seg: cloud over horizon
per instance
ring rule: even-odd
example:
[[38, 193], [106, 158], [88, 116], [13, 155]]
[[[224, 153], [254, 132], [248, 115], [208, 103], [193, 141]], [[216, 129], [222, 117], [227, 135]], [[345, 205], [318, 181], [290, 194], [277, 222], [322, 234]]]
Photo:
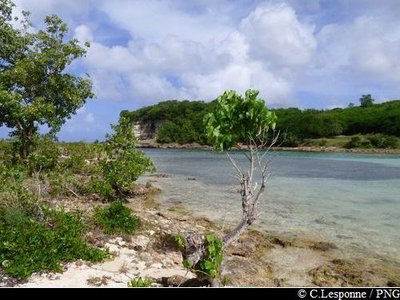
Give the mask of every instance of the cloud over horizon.
[[[395, 11], [400, 9], [399, 1], [391, 0], [377, 1], [321, 0], [308, 1], [305, 6], [294, 0], [278, 1], [243, 0], [239, 3], [226, 0], [213, 1], [125, 0], [81, 0], [77, 1], [57, 0], [39, 0], [33, 1], [17, 0], [18, 10], [26, 9], [31, 11], [34, 27], [40, 28], [44, 16], [54, 13], [59, 14], [68, 24], [72, 35], [82, 41], [90, 41], [91, 45], [86, 58], [74, 64], [71, 69], [80, 74], [89, 73], [93, 81], [97, 98], [86, 105], [84, 112], [79, 113], [64, 126], [61, 137], [65, 139], [99, 139], [109, 128], [109, 123], [116, 122], [120, 109], [134, 109], [169, 99], [190, 99], [213, 100], [226, 89], [234, 89], [242, 93], [249, 88], [258, 89], [269, 106], [291, 106], [323, 108], [346, 105], [350, 102], [356, 102], [361, 94], [370, 93], [380, 101], [397, 98], [400, 92], [400, 64], [398, 57], [400, 50], [400, 22]], [[70, 124], [80, 122], [91, 129], [86, 135]]]

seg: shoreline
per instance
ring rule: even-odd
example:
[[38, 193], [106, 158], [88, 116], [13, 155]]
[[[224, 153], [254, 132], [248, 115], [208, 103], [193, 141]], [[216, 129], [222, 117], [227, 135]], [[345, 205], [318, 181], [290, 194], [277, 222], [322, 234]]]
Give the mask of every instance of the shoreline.
[[[184, 269], [181, 262], [182, 258], [173, 243], [173, 238], [176, 234], [193, 231], [201, 233], [211, 232], [223, 236], [233, 224], [221, 224], [189, 211], [181, 204], [176, 207], [164, 205], [157, 200], [162, 190], [158, 192], [145, 194], [130, 199], [127, 204], [143, 222], [141, 227], [133, 236], [107, 236], [94, 232], [90, 232], [90, 240], [95, 240], [98, 247], [108, 247], [113, 254], [113, 258], [102, 263], [94, 264], [78, 261], [65, 265], [63, 273], [40, 272], [33, 275], [25, 282], [16, 286], [23, 287], [126, 287], [129, 280], [140, 277], [151, 277], [156, 287], [169, 286], [178, 286], [191, 279], [194, 275]], [[229, 286], [259, 287], [303, 286], [307, 287], [324, 286], [400, 286], [400, 263], [393, 261], [377, 261], [375, 257], [370, 256], [347, 258], [342, 255], [345, 250], [327, 240], [311, 239], [305, 236], [297, 236], [293, 237], [262, 232], [252, 227], [225, 250], [222, 276]], [[79, 209], [90, 215], [93, 208], [101, 203], [74, 198], [67, 198], [62, 200], [54, 200], [53, 205], [59, 208], [63, 207], [69, 210]], [[154, 179], [157, 184], [164, 180], [162, 176]]]
[[[275, 147], [271, 148], [271, 151], [281, 151], [304, 152], [315, 152], [319, 153], [323, 152], [328, 153], [345, 153], [380, 154], [400, 154], [400, 149], [393, 149], [371, 148], [353, 148], [349, 149], [345, 148], [331, 147], [304, 146], [303, 146], [297, 147]], [[183, 144], [175, 143], [170, 143], [164, 144], [158, 143], [152, 140], [141, 140], [136, 148], [159, 149], [174, 149], [197, 150], [210, 150], [214, 149], [211, 146], [198, 144], [198, 143]], [[239, 150], [243, 150], [246, 148], [242, 145], [238, 145], [235, 149]]]

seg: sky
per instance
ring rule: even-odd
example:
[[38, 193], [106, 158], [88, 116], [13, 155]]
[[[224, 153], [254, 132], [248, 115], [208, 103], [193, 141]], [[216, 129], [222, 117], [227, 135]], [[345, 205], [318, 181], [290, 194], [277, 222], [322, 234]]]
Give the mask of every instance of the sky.
[[[238, 0], [34, 0], [16, 0], [17, 11], [30, 10], [33, 26], [37, 29], [41, 29], [45, 15], [57, 14], [68, 23], [71, 37], [78, 38], [81, 42], [90, 41], [91, 45], [86, 57], [74, 62], [68, 70], [78, 75], [89, 74], [94, 85], [95, 99], [89, 100], [63, 127], [58, 136], [61, 141], [90, 141], [103, 139], [105, 133], [110, 131], [110, 124], [117, 122], [121, 110], [133, 110], [169, 99], [213, 100], [226, 90], [235, 90], [241, 93], [250, 88], [259, 90], [268, 107], [292, 107], [326, 109], [337, 107], [346, 107], [350, 102], [357, 103], [362, 94], [370, 94], [379, 102], [400, 98], [400, 0]], [[7, 137], [7, 129], [0, 128], [0, 137]]]

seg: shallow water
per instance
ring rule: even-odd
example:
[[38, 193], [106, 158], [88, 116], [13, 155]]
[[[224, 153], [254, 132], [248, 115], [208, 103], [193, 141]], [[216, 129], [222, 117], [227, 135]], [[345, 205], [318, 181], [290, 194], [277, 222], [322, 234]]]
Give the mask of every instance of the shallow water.
[[[392, 258], [400, 262], [400, 155], [336, 153], [274, 152], [268, 155], [271, 160], [270, 171], [271, 175], [265, 195], [260, 205], [260, 216], [255, 225], [262, 230], [273, 233], [316, 238], [332, 242], [344, 248]], [[168, 173], [170, 177], [158, 181], [163, 192], [159, 198], [165, 205], [175, 205], [181, 203], [192, 212], [217, 220], [231, 223], [240, 218], [241, 205], [240, 196], [237, 192], [239, 186], [236, 182], [231, 164], [226, 156], [212, 151], [157, 149], [144, 150], [155, 162], [159, 173]], [[235, 152], [231, 154], [242, 166], [247, 161], [241, 152]], [[197, 180], [187, 180], [193, 177]]]

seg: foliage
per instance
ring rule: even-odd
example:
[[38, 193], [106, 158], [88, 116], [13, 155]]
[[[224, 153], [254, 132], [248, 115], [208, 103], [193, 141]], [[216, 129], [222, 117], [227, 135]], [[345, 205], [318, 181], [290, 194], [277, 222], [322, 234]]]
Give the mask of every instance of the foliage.
[[266, 108], [264, 100], [257, 99], [259, 92], [254, 90], [247, 90], [244, 98], [233, 91], [226, 92], [217, 99], [216, 109], [211, 113], [207, 114], [205, 118], [206, 130], [209, 140], [214, 147], [221, 151], [227, 150], [240, 142], [248, 143], [252, 140], [256, 142], [258, 138], [263, 138], [269, 130], [275, 128], [276, 120], [276, 115]]
[[136, 230], [140, 224], [140, 220], [133, 214], [132, 210], [128, 208], [120, 201], [115, 201], [105, 208], [100, 208], [98, 207], [95, 209], [94, 220], [96, 224], [102, 227], [104, 232], [108, 234], [124, 233], [125, 234], [133, 234]]
[[22, 278], [26, 278], [36, 271], [46, 270], [58, 272], [62, 271], [61, 263], [82, 259], [94, 262], [100, 261], [104, 259], [108, 256], [107, 252], [88, 245], [83, 238], [86, 228], [82, 223], [82, 219], [79, 215], [69, 212], [60, 212], [49, 210], [45, 210], [46, 222], [42, 222], [25, 214], [21, 210], [3, 209], [0, 213], [0, 250], [0, 263], [6, 274], [16, 277]]
[[[391, 101], [366, 107], [352, 106], [344, 109], [340, 108], [328, 110], [315, 110], [311, 109], [303, 110], [295, 108], [276, 109], [271, 110], [277, 115], [276, 130], [281, 132], [280, 139], [277, 144], [284, 146], [293, 147], [302, 145], [306, 139], [317, 138], [331, 138], [338, 135], [375, 134], [381, 134], [400, 137], [400, 101]], [[196, 101], [190, 102], [167, 101], [132, 112], [124, 111], [122, 114], [128, 117], [131, 122], [144, 122], [148, 124], [164, 123], [158, 130], [157, 140], [161, 143], [179, 142], [186, 143], [191, 141], [203, 144], [208, 142], [205, 134], [202, 120], [206, 114], [214, 111], [217, 102], [204, 103]], [[185, 126], [188, 131], [182, 129], [185, 122], [189, 122], [191, 126]]]
[[143, 151], [135, 150], [124, 151], [117, 159], [103, 162], [102, 167], [103, 174], [104, 180], [113, 190], [115, 196], [120, 197], [128, 196], [132, 193], [133, 187], [133, 182], [137, 180], [139, 176], [146, 172], [152, 170], [152, 163], [150, 159], [146, 157]]
[[154, 165], [150, 158], [145, 157], [144, 152], [136, 149], [136, 139], [132, 131], [132, 127], [130, 122], [126, 117], [121, 117], [119, 124], [112, 126], [114, 133], [107, 136], [107, 140], [104, 147], [107, 157], [100, 162], [101, 172], [101, 177], [98, 176], [93, 178], [92, 183], [94, 190], [107, 199], [112, 200], [129, 196], [132, 192], [133, 184], [140, 176], [146, 172], [155, 170]]
[[373, 148], [371, 147], [378, 148], [398, 148], [399, 146], [399, 139], [393, 136], [388, 136], [380, 134], [373, 134], [375, 135], [358, 136], [352, 137], [350, 141], [349, 142], [345, 144], [345, 148]]
[[368, 135], [367, 138], [370, 142], [373, 147], [380, 148], [398, 148], [399, 146], [399, 139], [393, 136], [388, 136], [380, 134], [376, 134], [372, 135]]
[[35, 143], [38, 147], [28, 155], [27, 159], [29, 171], [32, 173], [36, 172], [53, 170], [58, 166], [59, 159], [61, 152], [59, 148], [53, 140], [51, 136], [45, 136], [41, 137], [37, 137]]
[[97, 143], [76, 142], [68, 143], [63, 142], [59, 144], [62, 150], [62, 155], [69, 157], [75, 157], [82, 156], [86, 159], [92, 160], [96, 160], [100, 157], [101, 157], [104, 150], [103, 148], [103, 144], [97, 142]]
[[[172, 100], [161, 102], [156, 105], [146, 107], [132, 112], [122, 110], [121, 115], [129, 119], [131, 123], [136, 122], [142, 122], [149, 124], [149, 128], [156, 132], [158, 142], [163, 143], [171, 143], [175, 142], [180, 144], [195, 142], [206, 145], [207, 141], [203, 126], [203, 119], [205, 114], [213, 111], [215, 105], [215, 101], [208, 103], [201, 101], [183, 101]], [[155, 126], [161, 122], [163, 124], [158, 128]]]
[[175, 239], [176, 244], [179, 249], [183, 249], [185, 246], [185, 237], [181, 234], [177, 234], [179, 235], [176, 235], [174, 239]]
[[181, 144], [190, 143], [194, 142], [199, 141], [197, 134], [191, 122], [185, 120], [181, 122], [181, 125], [178, 125], [170, 121], [168, 121], [161, 126], [158, 130], [157, 135], [157, 142], [162, 143], [177, 143]]
[[87, 98], [93, 98], [92, 87], [89, 79], [76, 76], [65, 72], [70, 64], [76, 59], [85, 56], [86, 48], [81, 47], [77, 39], [67, 40], [68, 27], [60, 18], [54, 15], [45, 17], [45, 28], [41, 30], [34, 30], [29, 21], [29, 13], [24, 13], [21, 25], [13, 27], [11, 17], [13, 6], [12, 1], [2, 1], [0, 12], [0, 31], [2, 38], [0, 53], [0, 124], [14, 129], [11, 134], [15, 139], [21, 158], [25, 159], [38, 143], [35, 139], [38, 135], [39, 125], [46, 125], [50, 130], [51, 135], [58, 132], [67, 119], [83, 106]]
[[137, 278], [132, 280], [128, 282], [128, 287], [151, 287], [151, 286], [153, 282], [150, 278], [144, 277], [146, 278], [139, 277]]
[[25, 188], [23, 184], [28, 179], [28, 174], [23, 166], [21, 165], [10, 166], [0, 165], [0, 212], [7, 209], [20, 211], [28, 215], [35, 215], [35, 205], [36, 197], [34, 193]]
[[370, 96], [372, 95], [368, 94], [366, 95], [362, 95], [360, 99], [359, 98], [360, 104], [360, 106], [363, 107], [368, 107], [372, 106], [374, 101], [376, 101]]
[[[185, 268], [191, 269], [197, 276], [202, 277], [216, 278], [220, 274], [223, 257], [223, 247], [222, 240], [218, 237], [212, 234], [206, 234], [205, 237], [205, 252], [202, 258], [192, 267], [192, 262], [187, 259], [183, 259], [182, 263]], [[183, 237], [179, 235], [175, 238], [180, 248], [184, 248], [184, 239], [181, 238]]]

